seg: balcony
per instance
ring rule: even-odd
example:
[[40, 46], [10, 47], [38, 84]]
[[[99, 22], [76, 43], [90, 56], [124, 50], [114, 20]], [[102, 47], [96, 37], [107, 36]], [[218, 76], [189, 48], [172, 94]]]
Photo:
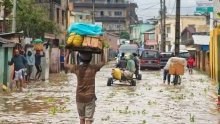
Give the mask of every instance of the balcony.
[[[95, 3], [95, 8], [111, 8], [109, 9], [116, 8], [125, 8], [129, 7], [129, 4], [123, 3], [116, 3], [118, 4], [114, 3]], [[93, 3], [73, 3], [74, 7], [77, 8], [77, 7], [80, 8], [92, 8], [93, 7]]]

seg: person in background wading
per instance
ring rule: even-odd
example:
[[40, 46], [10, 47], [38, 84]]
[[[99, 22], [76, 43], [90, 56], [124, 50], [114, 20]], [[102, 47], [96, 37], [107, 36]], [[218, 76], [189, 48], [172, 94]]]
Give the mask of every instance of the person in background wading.
[[27, 61], [23, 55], [22, 56], [17, 48], [16, 50], [15, 48], [14, 55], [11, 60], [12, 61], [8, 62], [9, 65], [13, 65], [14, 63], [14, 80], [16, 81], [16, 85], [18, 89], [19, 87], [19, 91], [22, 92], [23, 85], [24, 81], [24, 69], [27, 63]]
[[40, 50], [36, 50], [35, 59], [35, 66], [37, 70], [35, 77], [35, 80], [39, 80], [39, 79], [41, 76], [42, 71], [41, 62], [41, 58], [44, 57], [45, 57], [45, 53], [43, 52], [42, 56], [41, 53], [41, 51]]
[[69, 51], [67, 49], [65, 57], [65, 62], [64, 64], [65, 68], [70, 70], [71, 72], [76, 74], [77, 78], [77, 82], [76, 99], [77, 108], [80, 120], [80, 124], [92, 124], [93, 120], [93, 116], [95, 111], [96, 103], [95, 105], [96, 98], [97, 100], [95, 93], [95, 76], [96, 74], [105, 64], [104, 54], [102, 54], [102, 62], [96, 65], [94, 65], [90, 64], [90, 63], [92, 59], [92, 54], [87, 52], [79, 52], [79, 57], [80, 61], [79, 65], [76, 65], [68, 64]]
[[135, 77], [138, 78], [139, 70], [139, 59], [137, 54], [135, 53], [133, 53], [133, 59], [135, 63], [135, 69], [136, 67], [135, 73]]
[[35, 63], [34, 57], [32, 52], [30, 51], [28, 51], [26, 56], [27, 62], [27, 78], [26, 79], [29, 84], [30, 82], [30, 78], [33, 71], [33, 67]]
[[60, 57], [60, 72], [65, 71], [64, 62], [65, 54], [64, 56], [64, 51], [62, 51]]

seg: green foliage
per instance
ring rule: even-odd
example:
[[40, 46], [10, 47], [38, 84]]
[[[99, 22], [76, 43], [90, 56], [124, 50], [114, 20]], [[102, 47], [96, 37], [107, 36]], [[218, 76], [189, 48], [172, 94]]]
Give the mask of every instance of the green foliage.
[[12, 11], [13, 6], [12, 1], [13, 0], [2, 0], [0, 3], [1, 6], [5, 7], [4, 9], [5, 11], [5, 15], [6, 13], [5, 17], [7, 17]]
[[36, 3], [35, 0], [20, 0], [18, 4], [17, 15], [17, 30], [20, 31], [24, 31], [24, 35], [30, 37], [43, 37], [44, 35], [44, 33], [51, 33], [58, 34], [59, 32], [59, 30], [55, 23], [48, 19], [49, 15], [47, 8], [42, 6], [42, 5]]
[[129, 33], [124, 31], [125, 32], [120, 32], [120, 37], [121, 39], [125, 39], [129, 40], [130, 38], [130, 34]]

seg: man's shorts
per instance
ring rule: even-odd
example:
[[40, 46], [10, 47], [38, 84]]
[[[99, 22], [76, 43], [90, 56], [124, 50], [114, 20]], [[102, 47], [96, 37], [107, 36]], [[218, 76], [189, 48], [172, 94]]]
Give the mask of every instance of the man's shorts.
[[96, 105], [95, 102], [97, 100], [93, 99], [95, 100], [92, 100], [92, 102], [86, 103], [81, 103], [77, 102], [77, 108], [80, 119], [83, 119], [87, 121], [93, 121], [93, 117], [95, 110]]
[[25, 69], [21, 69], [17, 71], [15, 71], [14, 81], [15, 79], [15, 81], [22, 80], [23, 80], [24, 75], [24, 71], [23, 70]]

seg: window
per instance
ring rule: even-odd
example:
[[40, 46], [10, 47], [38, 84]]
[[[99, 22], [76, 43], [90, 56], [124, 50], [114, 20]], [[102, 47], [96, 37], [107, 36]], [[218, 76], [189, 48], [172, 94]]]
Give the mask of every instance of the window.
[[104, 16], [104, 11], [101, 11], [100, 14], [102, 16]]
[[62, 23], [64, 26], [65, 15], [65, 11], [63, 9], [62, 11]]
[[108, 16], [112, 16], [112, 11], [108, 11]]
[[110, 3], [111, 1], [112, 0], [107, 0], [107, 3]]
[[120, 11], [115, 11], [115, 16], [122, 16], [122, 12]]
[[167, 28], [166, 26], [166, 31], [167, 33], [171, 33], [171, 29], [169, 25]]
[[57, 23], [59, 23], [60, 14], [59, 13], [59, 9], [58, 7], [56, 11], [57, 15]]
[[155, 51], [144, 51], [142, 54], [142, 58], [158, 58], [159, 57], [159, 53]]
[[151, 33], [153, 34], [149, 34], [149, 40], [155, 40], [155, 34]]

